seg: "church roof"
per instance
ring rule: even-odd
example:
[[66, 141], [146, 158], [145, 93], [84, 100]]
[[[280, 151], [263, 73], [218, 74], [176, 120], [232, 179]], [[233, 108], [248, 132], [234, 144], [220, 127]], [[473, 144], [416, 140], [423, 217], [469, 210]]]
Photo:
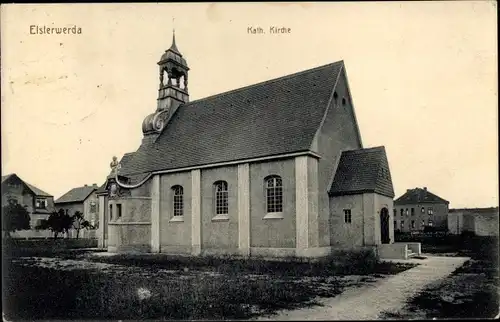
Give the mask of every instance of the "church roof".
[[342, 152], [332, 185], [329, 192], [333, 196], [352, 194], [356, 194], [368, 192], [372, 192], [393, 198], [394, 194], [392, 182], [388, 163], [385, 148], [382, 146], [378, 147], [346, 151]]
[[167, 170], [291, 153], [296, 152], [308, 151], [321, 122], [335, 87], [336, 82], [344, 65], [342, 61], [330, 64], [194, 101], [180, 106], [158, 138], [152, 143], [142, 145], [121, 167], [120, 174], [126, 176], [163, 170]]
[[[131, 158], [134, 152], [130, 152], [124, 154], [119, 163], [122, 167], [127, 165], [128, 162]], [[106, 192], [106, 189], [107, 179], [96, 191], [97, 194], [104, 193]], [[107, 176], [109, 177], [112, 173], [112, 171], [109, 172], [111, 173]]]
[[446, 200], [432, 193], [425, 187], [423, 189], [418, 187], [413, 189], [408, 189], [407, 192], [400, 197], [395, 200], [394, 203], [396, 205], [415, 204], [430, 203], [444, 203], [449, 204], [449, 201]]
[[74, 188], [69, 191], [63, 195], [55, 201], [56, 204], [65, 203], [73, 203], [82, 202], [94, 191], [98, 189], [97, 185], [91, 185], [93, 186], [86, 185], [85, 186], [79, 187]]

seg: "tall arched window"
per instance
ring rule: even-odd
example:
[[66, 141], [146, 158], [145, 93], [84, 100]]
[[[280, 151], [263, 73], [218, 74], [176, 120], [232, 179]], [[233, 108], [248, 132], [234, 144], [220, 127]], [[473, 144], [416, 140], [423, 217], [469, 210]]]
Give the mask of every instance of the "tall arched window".
[[277, 176], [272, 176], [265, 179], [266, 193], [267, 209], [267, 213], [282, 212], [283, 210], [283, 202], [282, 185], [282, 181], [281, 177]]
[[173, 195], [173, 212], [174, 216], [183, 216], [183, 187], [178, 185], [172, 187]]
[[218, 181], [214, 183], [215, 197], [216, 202], [215, 207], [216, 215], [224, 214], [228, 214], [228, 185], [226, 181]]

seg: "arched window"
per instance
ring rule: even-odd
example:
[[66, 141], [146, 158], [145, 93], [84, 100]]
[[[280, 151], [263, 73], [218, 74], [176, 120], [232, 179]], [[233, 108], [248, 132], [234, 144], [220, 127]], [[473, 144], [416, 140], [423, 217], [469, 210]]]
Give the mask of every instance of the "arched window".
[[282, 181], [281, 177], [277, 176], [272, 176], [265, 179], [266, 193], [267, 209], [267, 213], [282, 212], [283, 210], [283, 202], [282, 185]]
[[216, 216], [217, 215], [224, 214], [228, 214], [228, 185], [226, 181], [218, 181], [214, 183], [215, 197], [216, 202], [215, 207]]
[[173, 199], [173, 212], [174, 216], [183, 216], [183, 187], [181, 186], [177, 185], [172, 187]]

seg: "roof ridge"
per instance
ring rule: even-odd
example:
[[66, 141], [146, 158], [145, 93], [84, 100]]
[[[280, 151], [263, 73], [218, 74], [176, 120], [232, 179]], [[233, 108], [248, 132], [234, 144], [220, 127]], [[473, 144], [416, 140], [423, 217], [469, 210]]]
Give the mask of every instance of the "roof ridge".
[[186, 107], [204, 100], [213, 99], [218, 97], [222, 97], [240, 91], [249, 89], [255, 87], [270, 84], [275, 82], [284, 80], [313, 72], [341, 63], [343, 64], [343, 60], [335, 62], [304, 70], [276, 78], [271, 79], [263, 81], [249, 85], [234, 89], [224, 92], [212, 95], [189, 102], [180, 106], [181, 107]]

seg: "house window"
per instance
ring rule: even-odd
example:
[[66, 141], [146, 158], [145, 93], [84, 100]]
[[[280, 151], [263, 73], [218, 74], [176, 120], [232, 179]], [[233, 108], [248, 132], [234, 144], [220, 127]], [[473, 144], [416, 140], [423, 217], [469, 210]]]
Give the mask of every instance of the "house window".
[[425, 207], [422, 207], [421, 209], [421, 213], [425, 213]]
[[409, 215], [409, 211], [407, 207], [405, 210], [405, 213], [407, 217]]
[[91, 201], [90, 204], [90, 213], [96, 213], [97, 209], [97, 206], [95, 201]]
[[400, 209], [400, 215], [403, 216], [404, 216], [404, 210], [402, 209]]
[[342, 105], [345, 106], [346, 104], [346, 99], [344, 98], [342, 98]]
[[428, 210], [428, 215], [432, 215], [433, 214], [433, 210], [432, 207], [429, 207]]
[[411, 222], [411, 228], [414, 229], [415, 227], [415, 222], [413, 219]]
[[400, 226], [402, 230], [404, 227], [404, 222], [403, 220], [400, 222]]
[[428, 226], [432, 227], [433, 225], [433, 221], [431, 220], [428, 221]]
[[117, 210], [117, 219], [121, 218], [122, 214], [122, 205], [120, 204], [116, 204]]
[[344, 209], [344, 219], [345, 223], [351, 223], [351, 210], [349, 209]]
[[411, 208], [411, 215], [414, 216], [415, 214], [415, 209], [413, 208]]
[[109, 206], [109, 216], [110, 220], [113, 220], [113, 208], [111, 203]]
[[178, 185], [172, 187], [173, 195], [173, 212], [174, 216], [183, 216], [183, 187]]
[[216, 204], [216, 215], [223, 214], [228, 214], [228, 185], [226, 181], [217, 181], [219, 182], [214, 183], [215, 194]]
[[397, 230], [397, 222], [398, 221], [394, 220], [394, 230]]
[[425, 227], [425, 220], [422, 220], [421, 225], [423, 227]]
[[36, 208], [39, 209], [46, 209], [47, 205], [46, 199], [36, 199]]
[[397, 210], [395, 209], [393, 210], [394, 214], [394, 217], [398, 216], [397, 215]]
[[281, 177], [277, 176], [273, 176], [265, 179], [266, 189], [267, 213], [283, 212], [283, 206], [282, 181]]

